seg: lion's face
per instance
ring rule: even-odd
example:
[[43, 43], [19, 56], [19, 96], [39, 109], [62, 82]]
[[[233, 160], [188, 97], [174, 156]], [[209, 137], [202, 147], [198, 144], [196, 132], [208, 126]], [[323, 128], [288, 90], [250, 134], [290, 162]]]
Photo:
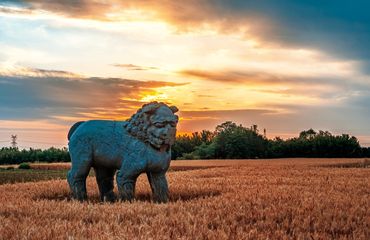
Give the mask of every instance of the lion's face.
[[174, 114], [179, 110], [174, 106], [169, 106], [164, 103], [152, 102], [147, 104], [144, 104], [142, 108], [137, 111], [131, 118], [127, 120], [127, 124], [124, 125], [128, 133], [146, 143], [148, 143], [154, 148], [161, 151], [169, 150], [170, 146], [174, 144], [176, 132], [176, 128], [178, 121], [178, 117]]
[[176, 128], [178, 120], [178, 116], [175, 115], [171, 109], [166, 106], [161, 106], [156, 110], [154, 114], [150, 116], [150, 125], [147, 129], [148, 139], [150, 144], [154, 147], [158, 149], [167, 149], [174, 144], [175, 139], [176, 135]]

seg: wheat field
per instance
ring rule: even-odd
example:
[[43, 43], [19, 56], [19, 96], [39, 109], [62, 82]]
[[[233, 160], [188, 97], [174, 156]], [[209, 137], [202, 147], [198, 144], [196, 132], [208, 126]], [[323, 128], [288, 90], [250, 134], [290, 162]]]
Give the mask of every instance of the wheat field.
[[[151, 202], [149, 184], [143, 175], [138, 180], [136, 193], [137, 199], [133, 202], [99, 203], [97, 184], [92, 176], [88, 178], [88, 189], [89, 201], [84, 203], [71, 200], [66, 179], [0, 185], [0, 239], [370, 239], [370, 168], [352, 163], [364, 160], [348, 159], [281, 159], [279, 160], [248, 160], [173, 161], [171, 167], [174, 170], [167, 173], [170, 189], [170, 202], [166, 204], [155, 204]], [[69, 164], [57, 164], [55, 168], [68, 168]]]

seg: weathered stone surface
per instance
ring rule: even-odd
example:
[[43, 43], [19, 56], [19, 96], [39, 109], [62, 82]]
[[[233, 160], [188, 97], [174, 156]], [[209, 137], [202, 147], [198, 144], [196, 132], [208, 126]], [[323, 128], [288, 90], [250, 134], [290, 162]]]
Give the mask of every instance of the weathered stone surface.
[[146, 172], [153, 194], [153, 198], [155, 202], [168, 202], [168, 187], [165, 174], [169, 167], [171, 158], [171, 145], [174, 143], [178, 118], [174, 113], [179, 110], [173, 106], [170, 107], [163, 103], [152, 102], [144, 105], [128, 121], [115, 121], [93, 120], [77, 123], [72, 126], [68, 134], [69, 144], [69, 150], [72, 161], [72, 167], [67, 176], [68, 183], [75, 198], [82, 201], [87, 199], [86, 184], [86, 178], [92, 166], [96, 173], [96, 177], [102, 201], [115, 201], [115, 196], [113, 191], [114, 185], [113, 180], [115, 172], [117, 171], [116, 177], [120, 200], [130, 200], [134, 198], [136, 178], [142, 173]]

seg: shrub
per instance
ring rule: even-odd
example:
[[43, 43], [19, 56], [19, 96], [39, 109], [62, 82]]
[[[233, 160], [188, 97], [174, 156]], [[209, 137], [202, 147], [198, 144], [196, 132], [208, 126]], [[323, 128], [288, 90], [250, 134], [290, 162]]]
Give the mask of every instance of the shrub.
[[18, 168], [21, 169], [30, 169], [31, 168], [29, 163], [21, 163]]

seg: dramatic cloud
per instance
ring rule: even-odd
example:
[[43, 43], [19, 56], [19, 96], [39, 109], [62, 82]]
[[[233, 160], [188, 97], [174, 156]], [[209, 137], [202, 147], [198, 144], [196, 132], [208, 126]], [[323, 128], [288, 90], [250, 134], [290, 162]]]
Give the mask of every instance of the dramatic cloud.
[[8, 75], [0, 74], [0, 107], [2, 114], [2, 119], [39, 119], [52, 118], [57, 115], [59, 120], [68, 117], [76, 117], [115, 118], [127, 118], [135, 109], [144, 103], [140, 100], [148, 94], [155, 94], [157, 88], [180, 86], [184, 84], [159, 81], [143, 81], [115, 78], [82, 77], [75, 74], [63, 71], [37, 69], [21, 68], [25, 71], [17, 71], [17, 74], [11, 74], [7, 72]]
[[[183, 70], [178, 73], [182, 74], [186, 76], [196, 77], [201, 79], [205, 79], [210, 81], [214, 81], [228, 83], [234, 83], [250, 85], [256, 85], [275, 84], [279, 85], [280, 84], [284, 84], [288, 83], [289, 84], [293, 83], [298, 85], [305, 84], [303, 85], [310, 84], [316, 84], [314, 83], [327, 84], [325, 83], [331, 84], [325, 81], [318, 79], [314, 79], [296, 77], [296, 78], [281, 76], [276, 76], [271, 74], [254, 72], [230, 71], [219, 72], [215, 71], [211, 72], [210, 71], [194, 70]], [[331, 81], [331, 79], [325, 79]]]
[[362, 92], [370, 90], [370, 82], [352, 81], [349, 85], [348, 78], [331, 76], [311, 77], [274, 75], [262, 72], [234, 71], [216, 71], [192, 70], [184, 70], [179, 72], [181, 74], [188, 77], [195, 77], [199, 79], [223, 83], [236, 84], [239, 86], [247, 86], [251, 89], [262, 92], [283, 95], [307, 95], [325, 99], [332, 98], [339, 98], [348, 97], [349, 94], [357, 95]]
[[[129, 20], [142, 15], [143, 19], [159, 19], [174, 25], [180, 30], [190, 30], [207, 26], [212, 26], [226, 32], [239, 31], [245, 32], [247, 38], [253, 38], [268, 44], [290, 45], [294, 47], [319, 48], [332, 54], [357, 59], [370, 60], [370, 50], [364, 48], [370, 40], [370, 16], [367, 10], [370, 6], [369, 1], [361, 0], [355, 3], [343, 0], [322, 2], [302, 1], [278, 1], [261, 1], [255, 0], [249, 1], [235, 0], [231, 1], [221, 0], [212, 1], [206, 0], [172, 1], [164, 0], [156, 1], [152, 0], [138, 1], [131, 0], [125, 1], [52, 1], [30, 0], [24, 2], [23, 7], [33, 9], [41, 9], [76, 18], [82, 18], [99, 19], [107, 21]], [[133, 16], [132, 13], [141, 13]]]
[[[119, 20], [126, 15], [121, 13], [139, 12], [144, 10], [153, 13], [148, 17], [162, 18], [166, 20], [178, 22], [194, 22], [194, 18], [199, 20], [207, 18], [208, 12], [213, 11], [213, 6], [208, 1], [200, 0], [191, 0], [184, 2], [176, 2], [165, 0], [156, 1], [152, 0], [137, 1], [133, 0], [123, 1], [115, 0], [107, 2], [108, 1], [100, 1], [96, 0], [88, 1], [79, 0], [73, 1], [68, 1], [60, 0], [54, 1], [32, 0], [27, 0], [23, 2], [23, 6], [27, 8], [36, 8], [45, 10], [71, 17], [80, 18], [90, 18], [108, 21]], [[201, 17], [201, 10], [205, 13], [205, 17]]]
[[[122, 119], [127, 117], [144, 102], [156, 100], [175, 103], [180, 109], [180, 131], [211, 129], [223, 121], [230, 120], [246, 125], [257, 124], [271, 135], [294, 134], [303, 129], [312, 127], [342, 133], [369, 135], [370, 50], [366, 47], [370, 41], [370, 27], [369, 2], [360, 0], [355, 3], [347, 1], [287, 1], [197, 0], [181, 1], [159, 0], [119, 0], [105, 1], [101, 0], [51, 1], [34, 0], [14, 1], [9, 0], [0, 2], [0, 123], [9, 133], [14, 126], [23, 126], [18, 121], [34, 121], [33, 127], [44, 124], [54, 124], [62, 127], [76, 121], [97, 118]], [[19, 65], [28, 67], [11, 69]]]

